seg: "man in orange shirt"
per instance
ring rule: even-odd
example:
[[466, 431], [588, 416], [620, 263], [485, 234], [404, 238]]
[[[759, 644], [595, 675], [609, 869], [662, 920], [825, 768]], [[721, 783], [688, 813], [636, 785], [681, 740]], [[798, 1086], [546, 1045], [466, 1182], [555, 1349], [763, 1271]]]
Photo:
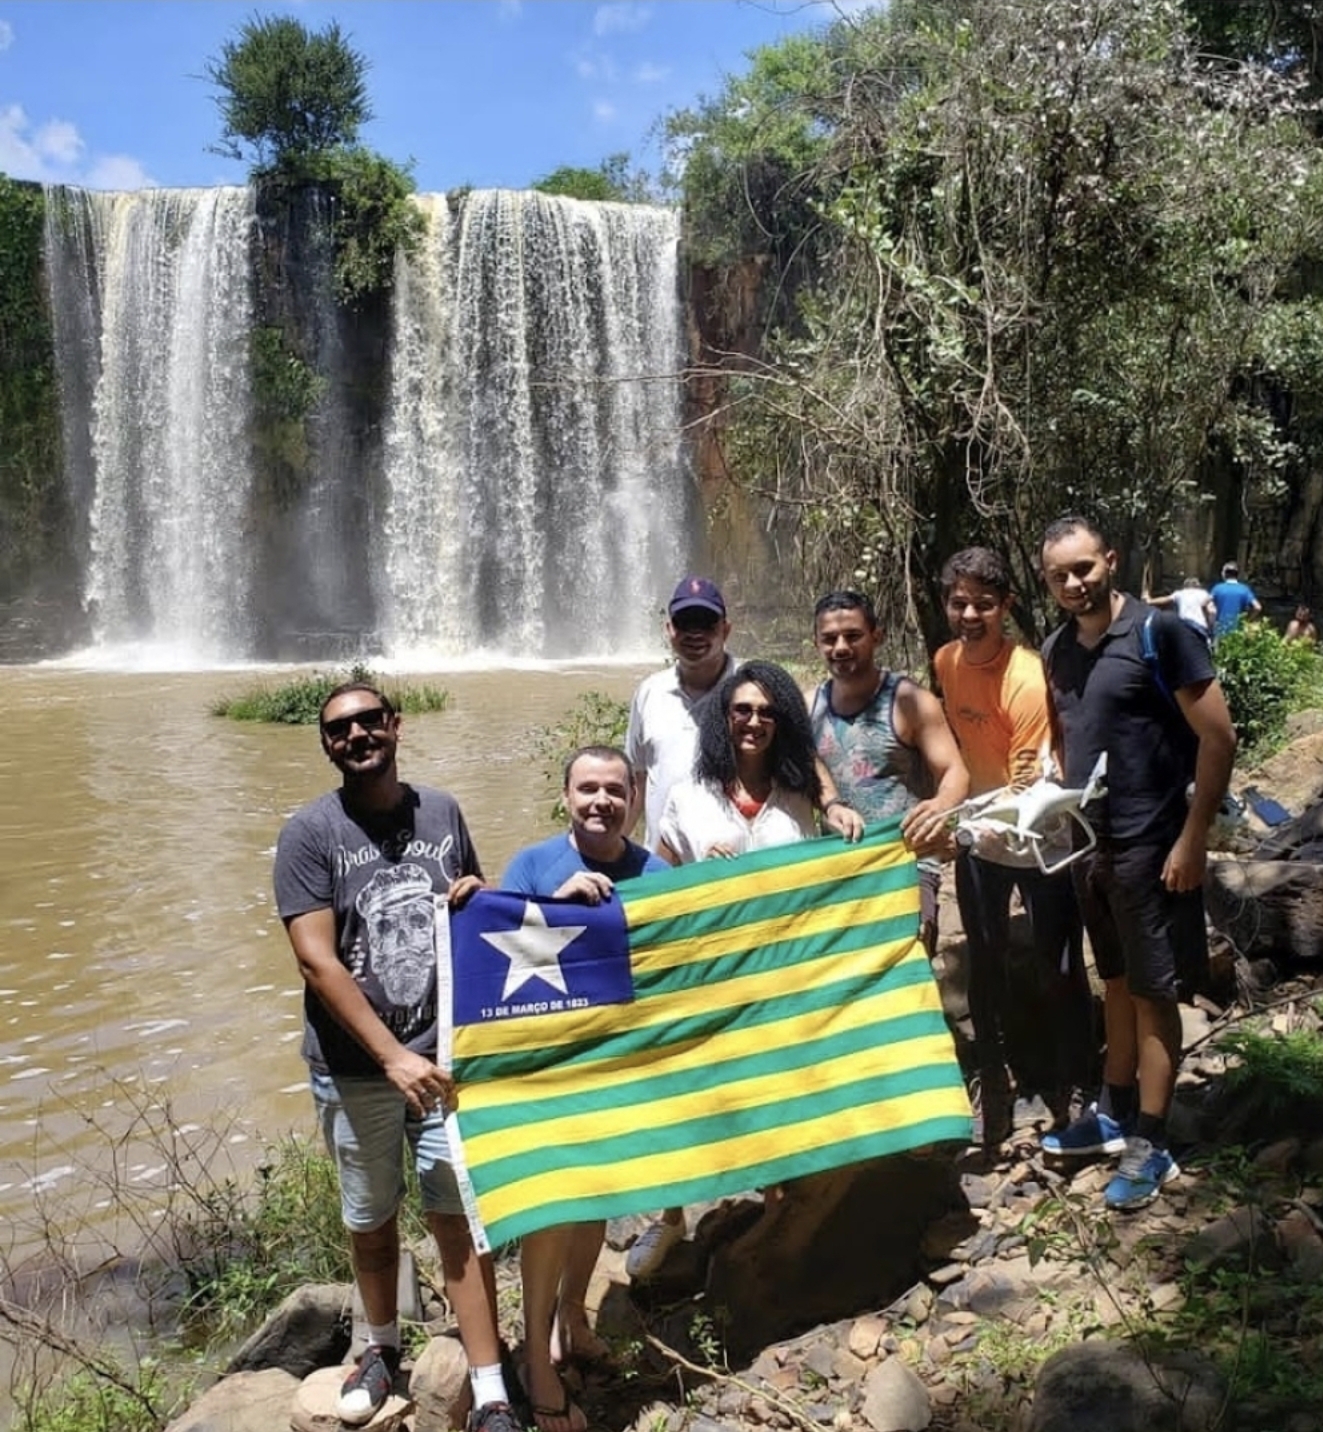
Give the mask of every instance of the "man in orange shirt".
[[[1090, 994], [1083, 963], [1081, 921], [1068, 870], [1049, 877], [1036, 868], [1002, 865], [965, 851], [956, 861], [957, 900], [969, 950], [969, 1002], [980, 1085], [984, 1147], [996, 1147], [1011, 1134], [1013, 1105], [1006, 1063], [1005, 1038], [1011, 992], [1009, 975], [1010, 907], [1012, 892], [1017, 889], [1029, 918], [1045, 991], [1051, 1003], [1051, 1083], [1044, 1091], [1055, 1120], [1064, 1124], [1073, 1084], [1087, 1081], [1094, 1057]], [[1042, 759], [1052, 740], [1044, 672], [1038, 654], [1007, 639], [1004, 628], [1013, 601], [1007, 564], [990, 549], [975, 547], [958, 552], [947, 562], [941, 577], [946, 612], [954, 640], [940, 648], [933, 659], [937, 683], [970, 776], [971, 797], [1004, 787], [1025, 788], [1042, 774]]]

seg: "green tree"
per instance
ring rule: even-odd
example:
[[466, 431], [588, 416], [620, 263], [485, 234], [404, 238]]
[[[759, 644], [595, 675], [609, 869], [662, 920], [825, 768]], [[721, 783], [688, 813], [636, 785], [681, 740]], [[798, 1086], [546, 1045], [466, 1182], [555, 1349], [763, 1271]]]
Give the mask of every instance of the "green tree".
[[238, 159], [250, 159], [254, 170], [299, 170], [312, 155], [355, 143], [360, 127], [372, 118], [365, 82], [367, 61], [352, 48], [334, 20], [323, 31], [312, 31], [290, 16], [252, 17], [242, 24], [237, 38], [223, 43], [219, 56], [208, 60], [204, 76], [223, 92], [215, 98], [222, 117], [222, 138], [216, 152]]
[[643, 172], [630, 170], [630, 155], [624, 151], [609, 156], [595, 167], [561, 166], [531, 184], [531, 189], [542, 193], [592, 201], [627, 202], [647, 202], [652, 197], [647, 177]]
[[817, 167], [830, 139], [829, 101], [842, 80], [842, 51], [849, 34], [839, 27], [821, 34], [798, 35], [751, 52], [749, 72], [729, 79], [720, 93], [666, 116], [661, 128], [669, 157], [665, 181], [680, 191], [685, 207], [687, 249], [701, 264], [730, 264], [746, 256], [774, 253], [788, 263], [819, 222], [816, 207], [824, 177]]
[[747, 483], [793, 520], [801, 565], [813, 584], [850, 578], [874, 591], [897, 620], [926, 613], [930, 642], [941, 635], [935, 580], [946, 555], [971, 540], [990, 540], [1010, 551], [1022, 592], [1034, 593], [1036, 544], [1045, 520], [1070, 507], [1087, 506], [1132, 550], [1153, 550], [1201, 499], [1211, 467], [1234, 467], [1249, 494], [1278, 490], [1290, 454], [1262, 386], [1285, 341], [1317, 347], [1317, 310], [1291, 296], [1299, 269], [1323, 243], [1323, 169], [1292, 80], [1268, 66], [1210, 63], [1199, 53], [1178, 0], [897, 0], [887, 9], [835, 27], [820, 44], [829, 64], [779, 118], [781, 132], [811, 137], [819, 158], [793, 182], [821, 223], [813, 281], [799, 293], [795, 312], [735, 382], [727, 458]]

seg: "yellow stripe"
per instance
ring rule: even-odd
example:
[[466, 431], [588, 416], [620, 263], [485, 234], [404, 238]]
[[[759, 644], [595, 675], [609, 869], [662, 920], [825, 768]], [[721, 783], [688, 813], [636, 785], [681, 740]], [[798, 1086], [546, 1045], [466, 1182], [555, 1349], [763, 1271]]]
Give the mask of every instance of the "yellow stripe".
[[[930, 979], [911, 985], [882, 991], [840, 1006], [811, 1011], [770, 1024], [727, 1030], [704, 1039], [661, 1049], [655, 1063], [638, 1054], [583, 1064], [553, 1065], [538, 1073], [463, 1086], [464, 1109], [478, 1111], [507, 1104], [512, 1099], [511, 1084], [517, 1084], [520, 1099], [570, 1092], [602, 1082], [609, 1083], [660, 1068], [660, 1059], [665, 1058], [667, 1071], [695, 1071], [777, 1047], [788, 1047], [820, 1036], [827, 1028], [840, 1033], [918, 1013], [941, 1013], [940, 993], [935, 981]], [[948, 1043], [943, 1056], [951, 1054]]]
[[[553, 1047], [565, 1043], [600, 1039], [610, 1035], [664, 1025], [712, 1011], [713, 1007], [738, 1007], [786, 994], [790, 989], [816, 987], [835, 980], [881, 975], [907, 958], [921, 958], [916, 941], [910, 938], [817, 959], [809, 966], [770, 970], [722, 981], [718, 997], [711, 986], [700, 986], [626, 1004], [611, 1004], [589, 1009], [459, 1027], [454, 1031], [453, 1052], [458, 1059]], [[803, 979], [805, 969], [812, 972], [812, 981], [800, 986], [789, 985], [788, 979]]]
[[629, 897], [626, 903], [627, 921], [632, 928], [653, 920], [710, 910], [734, 902], [768, 894], [779, 894], [849, 877], [861, 872], [889, 869], [915, 859], [899, 839], [884, 846], [845, 844], [837, 853], [826, 853], [815, 859], [773, 867], [649, 896]]
[[[949, 1088], [927, 1091], [866, 1108], [830, 1114], [814, 1120], [729, 1139], [720, 1145], [723, 1170], [757, 1169], [776, 1158], [835, 1144], [845, 1139], [908, 1127], [936, 1118], [969, 1118], [971, 1109], [963, 1087], [958, 1082]], [[571, 1178], [562, 1170], [540, 1174], [495, 1190], [479, 1198], [482, 1216], [489, 1225], [521, 1212], [572, 1197], [628, 1193], [641, 1188], [664, 1186], [694, 1177], [696, 1170], [693, 1150], [680, 1150], [621, 1162], [606, 1161], [576, 1170]]]
[[[466, 1158], [474, 1167], [495, 1159], [556, 1146], [567, 1147], [581, 1141], [630, 1135], [638, 1129], [642, 1111], [651, 1130], [715, 1113], [751, 1109], [864, 1079], [942, 1064], [950, 1059], [951, 1041], [945, 1028], [938, 1034], [879, 1045], [867, 1051], [853, 1051], [812, 1066], [725, 1082], [717, 1090], [707, 1087], [647, 1102], [644, 1112], [637, 1105], [585, 1114], [573, 1114], [465, 1139]], [[506, 1098], [533, 1097], [559, 1091], [550, 1080], [547, 1084], [506, 1080]], [[647, 1066], [647, 1074], [671, 1073], [672, 1063], [663, 1058]]]
[[667, 943], [651, 943], [631, 954], [631, 967], [638, 974], [661, 972], [693, 963], [709, 960], [779, 941], [807, 938], [837, 930], [844, 931], [858, 925], [917, 915], [921, 906], [918, 886], [912, 886], [885, 896], [870, 896], [728, 926], [716, 931], [708, 930]]

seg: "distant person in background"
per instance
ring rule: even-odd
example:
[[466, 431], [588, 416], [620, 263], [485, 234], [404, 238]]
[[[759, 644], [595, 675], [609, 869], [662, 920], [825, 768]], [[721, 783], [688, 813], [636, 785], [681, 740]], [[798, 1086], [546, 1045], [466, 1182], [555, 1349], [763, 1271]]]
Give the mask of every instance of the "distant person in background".
[[1202, 636], [1205, 641], [1210, 641], [1212, 633], [1209, 612], [1212, 596], [1197, 577], [1186, 577], [1182, 587], [1170, 595], [1154, 596], [1145, 590], [1140, 600], [1156, 608], [1173, 607], [1178, 616]]
[[1214, 637], [1220, 637], [1236, 629], [1246, 614], [1259, 615], [1262, 611], [1261, 605], [1251, 588], [1239, 579], [1239, 571], [1236, 562], [1226, 562], [1221, 570], [1222, 579], [1212, 589], [1206, 609], [1214, 624]]
[[[508, 866], [500, 888], [533, 897], [575, 900], [595, 906], [611, 898], [616, 884], [650, 871], [667, 870], [666, 862], [626, 837], [625, 831], [634, 807], [635, 775], [624, 752], [614, 747], [593, 745], [578, 749], [565, 764], [564, 797], [570, 820], [569, 831], [519, 851]], [[582, 1410], [571, 1401], [556, 1371], [557, 1362], [603, 1362], [610, 1351], [588, 1323], [584, 1301], [606, 1230], [603, 1220], [546, 1227], [523, 1238], [521, 1247], [528, 1391], [539, 1432], [583, 1432], [587, 1422]]]
[[1307, 605], [1301, 604], [1297, 608], [1284, 633], [1284, 640], [1288, 642], [1302, 642], [1312, 645], [1317, 644], [1318, 638], [1317, 628], [1313, 620], [1311, 610]]

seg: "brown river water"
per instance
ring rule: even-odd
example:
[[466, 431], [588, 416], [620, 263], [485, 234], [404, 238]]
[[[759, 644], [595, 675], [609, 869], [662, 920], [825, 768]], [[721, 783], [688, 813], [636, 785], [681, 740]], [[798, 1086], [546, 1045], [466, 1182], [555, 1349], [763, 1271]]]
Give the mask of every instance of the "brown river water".
[[[0, 880], [0, 1227], [9, 1264], [50, 1241], [53, 1224], [124, 1251], [126, 1230], [103, 1227], [112, 1210], [141, 1200], [131, 1220], [140, 1231], [150, 1228], [172, 1184], [251, 1170], [269, 1141], [313, 1127], [299, 1048], [301, 985], [271, 896], [270, 871], [276, 832], [294, 808], [337, 783], [311, 728], [238, 723], [209, 715], [212, 700], [285, 675], [242, 672], [131, 674], [29, 666], [0, 669], [2, 832]], [[556, 721], [589, 689], [624, 699], [649, 666], [583, 667], [412, 675], [449, 690], [452, 700], [443, 713], [405, 718], [399, 766], [406, 779], [451, 790], [461, 802], [489, 879], [497, 877], [516, 848], [551, 833], [549, 791], [533, 747], [536, 728]]]

